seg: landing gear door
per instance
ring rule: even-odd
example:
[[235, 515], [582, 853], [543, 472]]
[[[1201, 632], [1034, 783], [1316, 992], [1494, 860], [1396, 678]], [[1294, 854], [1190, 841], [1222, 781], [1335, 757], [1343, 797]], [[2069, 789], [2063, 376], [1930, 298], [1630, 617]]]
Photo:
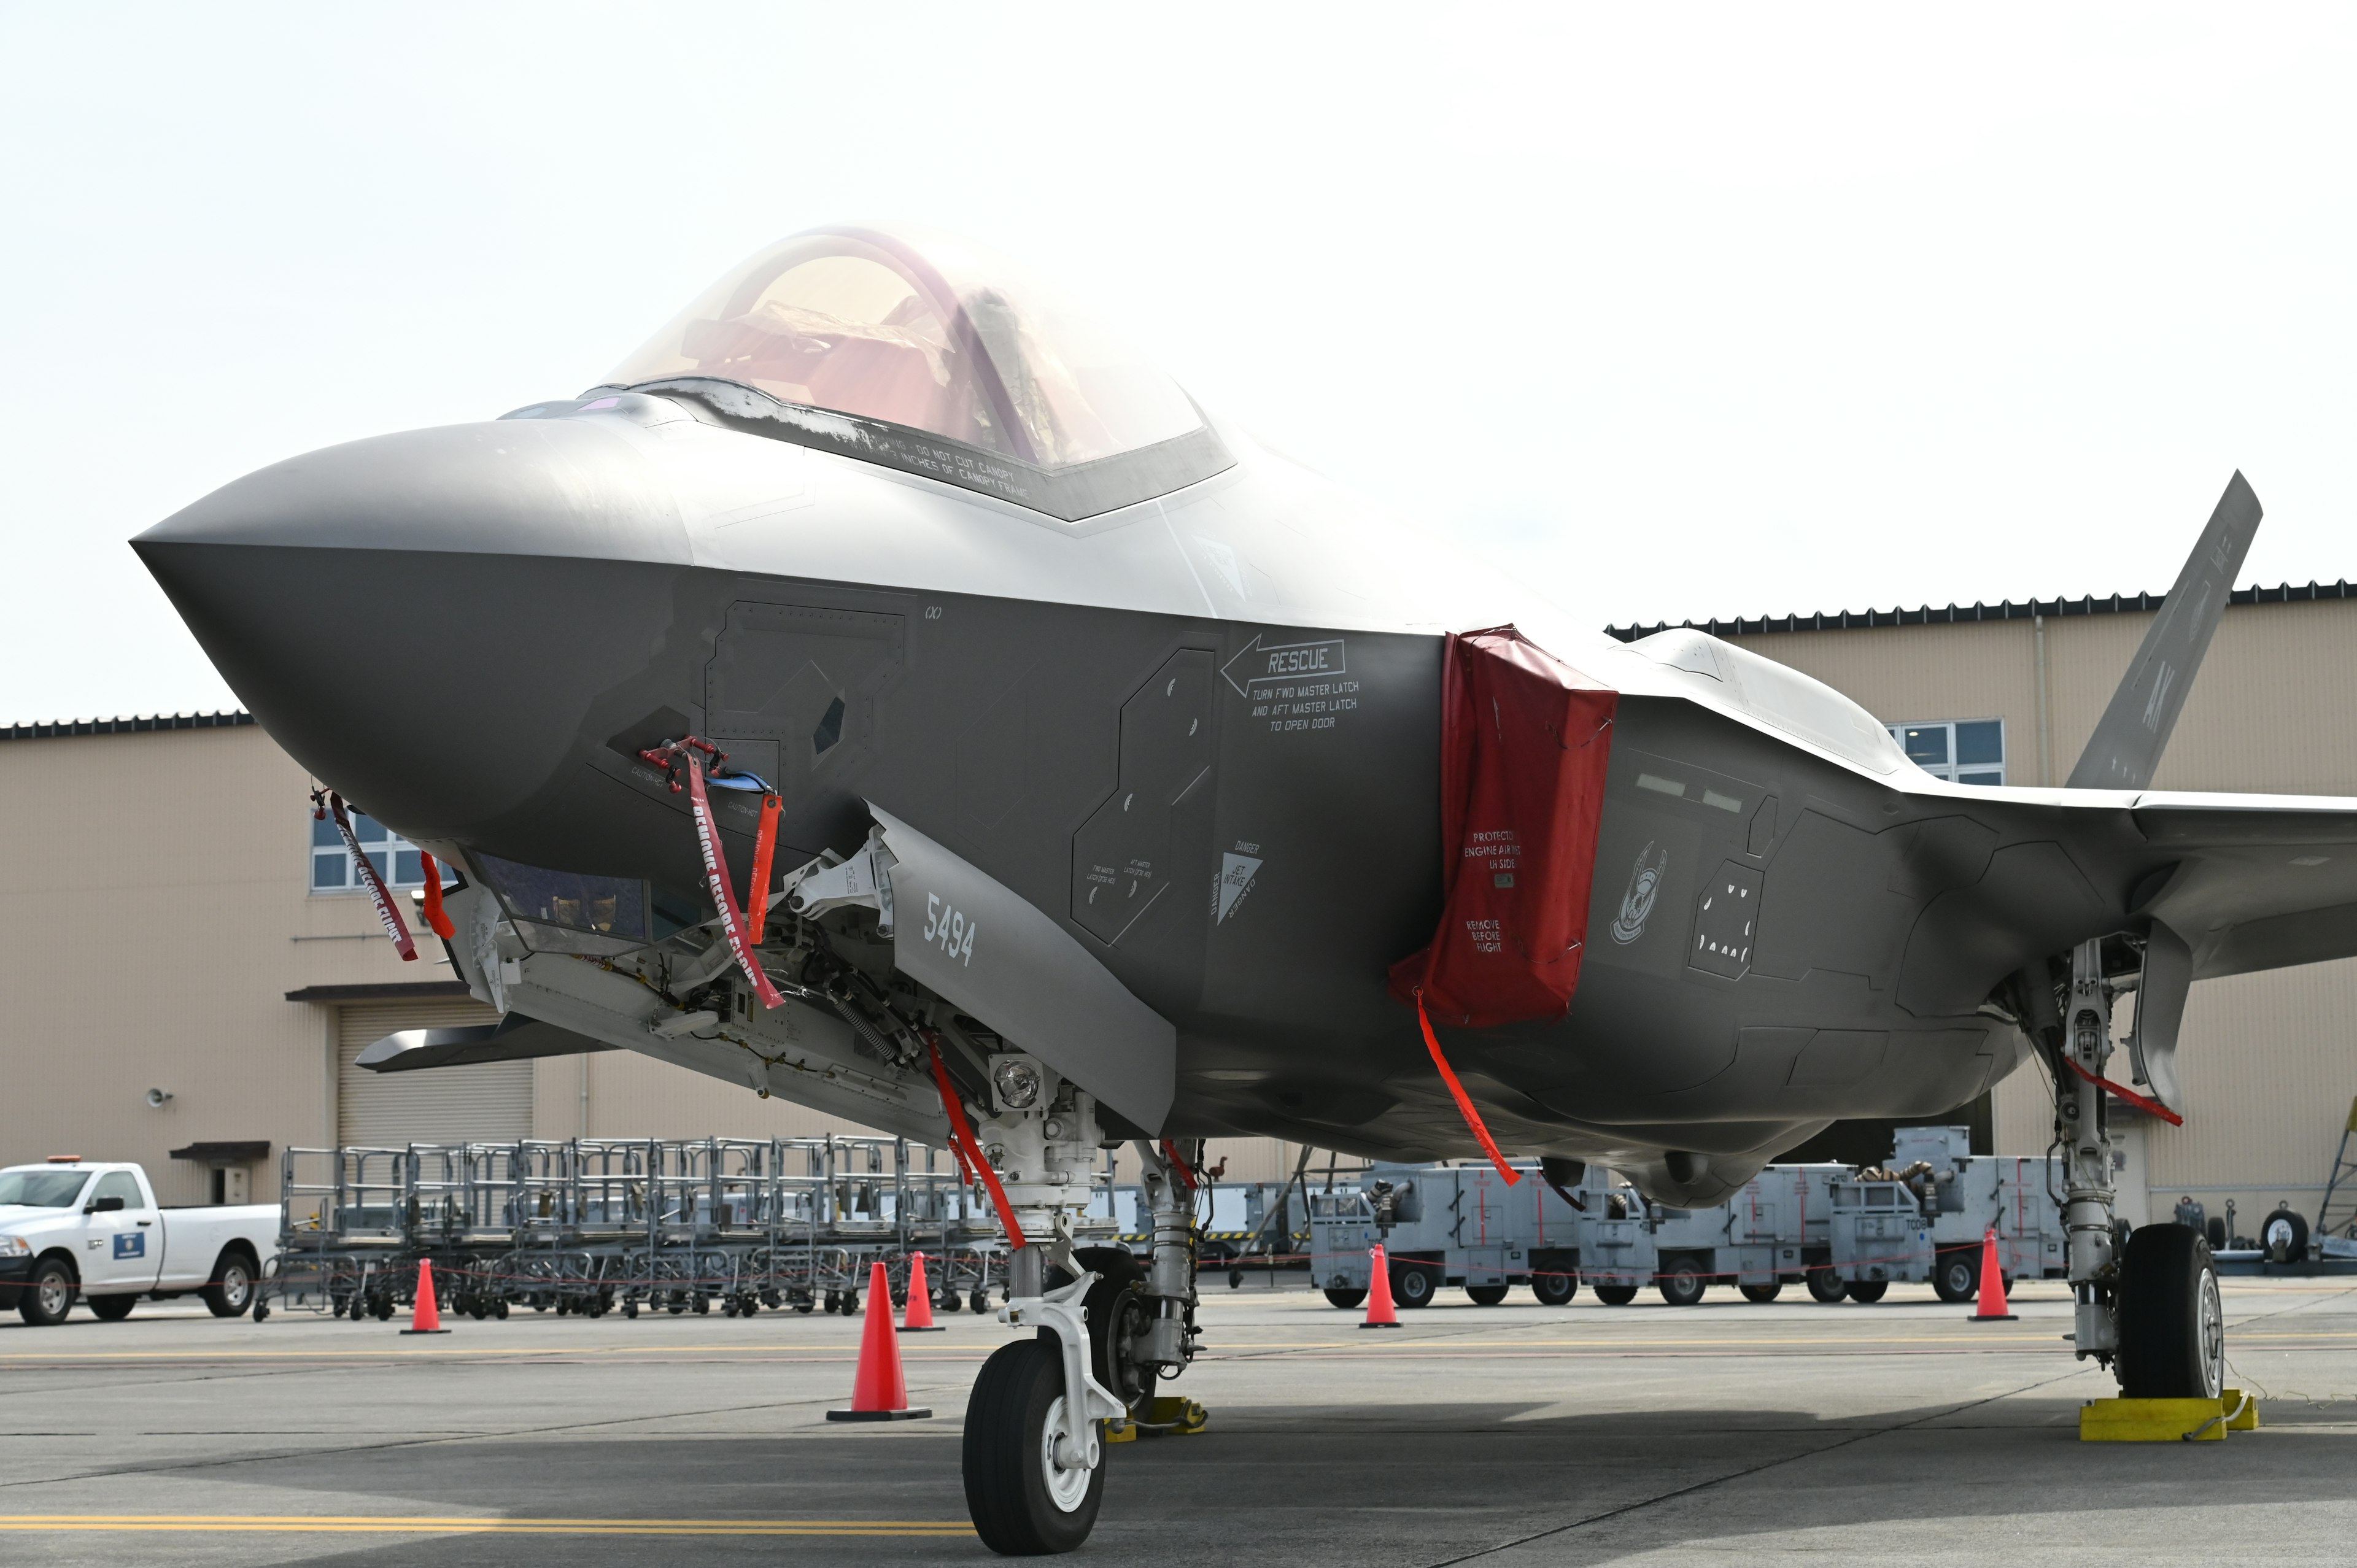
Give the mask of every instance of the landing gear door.
[[2155, 1099], [2173, 1112], [2183, 1113], [2184, 1101], [2174, 1056], [2192, 975], [2190, 944], [2167, 926], [2155, 920], [2147, 939], [2143, 972], [2136, 994], [2134, 1026], [2129, 1043], [2136, 1080], [2149, 1087]]
[[894, 860], [890, 872], [895, 916], [895, 963], [900, 971], [1034, 1054], [1138, 1128], [1158, 1134], [1175, 1095], [1176, 1034], [1173, 1026], [1141, 1002], [1060, 925], [1009, 889], [872, 802], [869, 807]]

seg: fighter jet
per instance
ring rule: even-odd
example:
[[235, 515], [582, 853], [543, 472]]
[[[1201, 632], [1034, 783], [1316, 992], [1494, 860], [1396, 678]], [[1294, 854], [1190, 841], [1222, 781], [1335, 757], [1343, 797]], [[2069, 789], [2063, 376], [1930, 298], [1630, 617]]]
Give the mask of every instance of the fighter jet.
[[[478, 423], [382, 435], [294, 457], [226, 485], [133, 542], [239, 698], [316, 779], [428, 851], [447, 959], [524, 1052], [624, 1047], [956, 1151], [1007, 1228], [1017, 1340], [985, 1368], [968, 1414], [964, 1479], [983, 1539], [1012, 1553], [1075, 1547], [1098, 1516], [1105, 1474], [1099, 1432], [1193, 1354], [1192, 1166], [1207, 1136], [1259, 1133], [1388, 1159], [1534, 1154], [1558, 1184], [1600, 1162], [1663, 1203], [1713, 1202], [1835, 1118], [1936, 1115], [2030, 1062], [2055, 1080], [2080, 1354], [2112, 1364], [2131, 1394], [2216, 1394], [2223, 1373], [2215, 1272], [2198, 1235], [2115, 1222], [2107, 1121], [2123, 1097], [2177, 1113], [2176, 1027], [2193, 981], [2357, 952], [2357, 800], [2153, 792], [2155, 768], [2260, 515], [2235, 475], [2067, 789], [1944, 783], [1912, 767], [1881, 723], [1836, 691], [1690, 629], [1620, 643], [1253, 439], [1031, 278], [958, 241], [906, 228], [846, 225], [802, 232], [735, 267], [592, 389]], [[1135, 1144], [1155, 1215], [1151, 1258], [1071, 1243], [1098, 1149]], [[2134, 987], [2135, 1036], [2115, 1045], [2113, 998]], [[497, 1056], [494, 1032], [444, 1060]]]

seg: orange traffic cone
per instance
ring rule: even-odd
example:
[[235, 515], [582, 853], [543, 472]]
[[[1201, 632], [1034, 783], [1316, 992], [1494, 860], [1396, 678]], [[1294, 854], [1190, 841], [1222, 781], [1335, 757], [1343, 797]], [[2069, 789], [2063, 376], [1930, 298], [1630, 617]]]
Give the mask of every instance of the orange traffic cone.
[[1968, 1320], [1975, 1322], [1996, 1322], [2017, 1321], [2017, 1316], [2009, 1313], [1999, 1260], [1996, 1239], [1993, 1228], [1986, 1231], [1979, 1277], [1979, 1285], [1976, 1308]]
[[904, 1377], [892, 1323], [888, 1283], [883, 1262], [873, 1262], [865, 1309], [865, 1319], [851, 1408], [826, 1411], [827, 1421], [886, 1421], [931, 1417], [931, 1408], [909, 1406]]
[[1400, 1326], [1388, 1280], [1388, 1267], [1384, 1248], [1380, 1244], [1371, 1249], [1371, 1281], [1366, 1316], [1359, 1326], [1362, 1329], [1376, 1328], [1395, 1328]]
[[931, 1302], [931, 1294], [922, 1252], [912, 1254], [908, 1284], [907, 1304], [899, 1332], [937, 1332], [944, 1330], [933, 1322]]
[[404, 1335], [444, 1334], [451, 1331], [440, 1326], [438, 1309], [434, 1291], [431, 1261], [421, 1259], [419, 1266], [419, 1276], [414, 1301], [412, 1326], [399, 1332]]

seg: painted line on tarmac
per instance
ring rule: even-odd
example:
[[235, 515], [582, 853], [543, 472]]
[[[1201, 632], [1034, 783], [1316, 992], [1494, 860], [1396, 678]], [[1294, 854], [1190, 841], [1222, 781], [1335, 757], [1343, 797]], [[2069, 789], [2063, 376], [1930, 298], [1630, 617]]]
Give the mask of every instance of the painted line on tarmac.
[[942, 1539], [969, 1537], [974, 1532], [967, 1521], [592, 1519], [510, 1519], [484, 1517], [374, 1516], [61, 1515], [0, 1515], [0, 1532], [58, 1532], [88, 1531], [179, 1533], [229, 1532], [401, 1534], [594, 1534], [601, 1536], [808, 1536]]

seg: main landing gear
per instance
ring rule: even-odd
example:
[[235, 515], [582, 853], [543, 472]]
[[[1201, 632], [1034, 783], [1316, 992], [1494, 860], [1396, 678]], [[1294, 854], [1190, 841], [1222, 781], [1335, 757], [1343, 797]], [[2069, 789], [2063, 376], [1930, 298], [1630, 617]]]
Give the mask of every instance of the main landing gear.
[[1035, 1334], [1000, 1348], [985, 1364], [970, 1397], [961, 1448], [963, 1477], [971, 1516], [984, 1544], [1005, 1555], [1030, 1555], [1074, 1551], [1092, 1531], [1103, 1498], [1107, 1451], [1102, 1422], [1127, 1422], [1161, 1380], [1178, 1376], [1195, 1349], [1195, 1233], [1191, 1172], [1152, 1145], [1138, 1144], [1154, 1240], [1150, 1260], [1143, 1269], [1125, 1247], [1073, 1248], [1069, 1225], [1085, 1208], [1094, 1155], [1103, 1144], [1092, 1099], [1028, 1054], [1003, 1053], [988, 1058], [988, 1113], [974, 1106], [974, 1140], [1006, 1193], [1003, 1219], [1012, 1218], [1025, 1243], [1010, 1254], [1008, 1298], [1000, 1320]]
[[2028, 990], [2033, 1028], [2044, 1046], [2056, 1090], [2055, 1143], [2062, 1151], [2068, 1274], [2075, 1298], [2073, 1354], [2110, 1367], [2127, 1399], [2220, 1398], [2224, 1387], [2223, 1326], [2218, 1279], [2208, 1240], [2191, 1227], [2171, 1223], [2143, 1226], [2124, 1239], [2115, 1213], [2115, 1154], [2109, 1130], [2104, 1069], [2113, 1053], [2111, 1013], [2117, 988], [2104, 976], [2102, 940], [2090, 940], [2074, 950], [2065, 1017], [2054, 1012], [2042, 973], [2033, 970]]

